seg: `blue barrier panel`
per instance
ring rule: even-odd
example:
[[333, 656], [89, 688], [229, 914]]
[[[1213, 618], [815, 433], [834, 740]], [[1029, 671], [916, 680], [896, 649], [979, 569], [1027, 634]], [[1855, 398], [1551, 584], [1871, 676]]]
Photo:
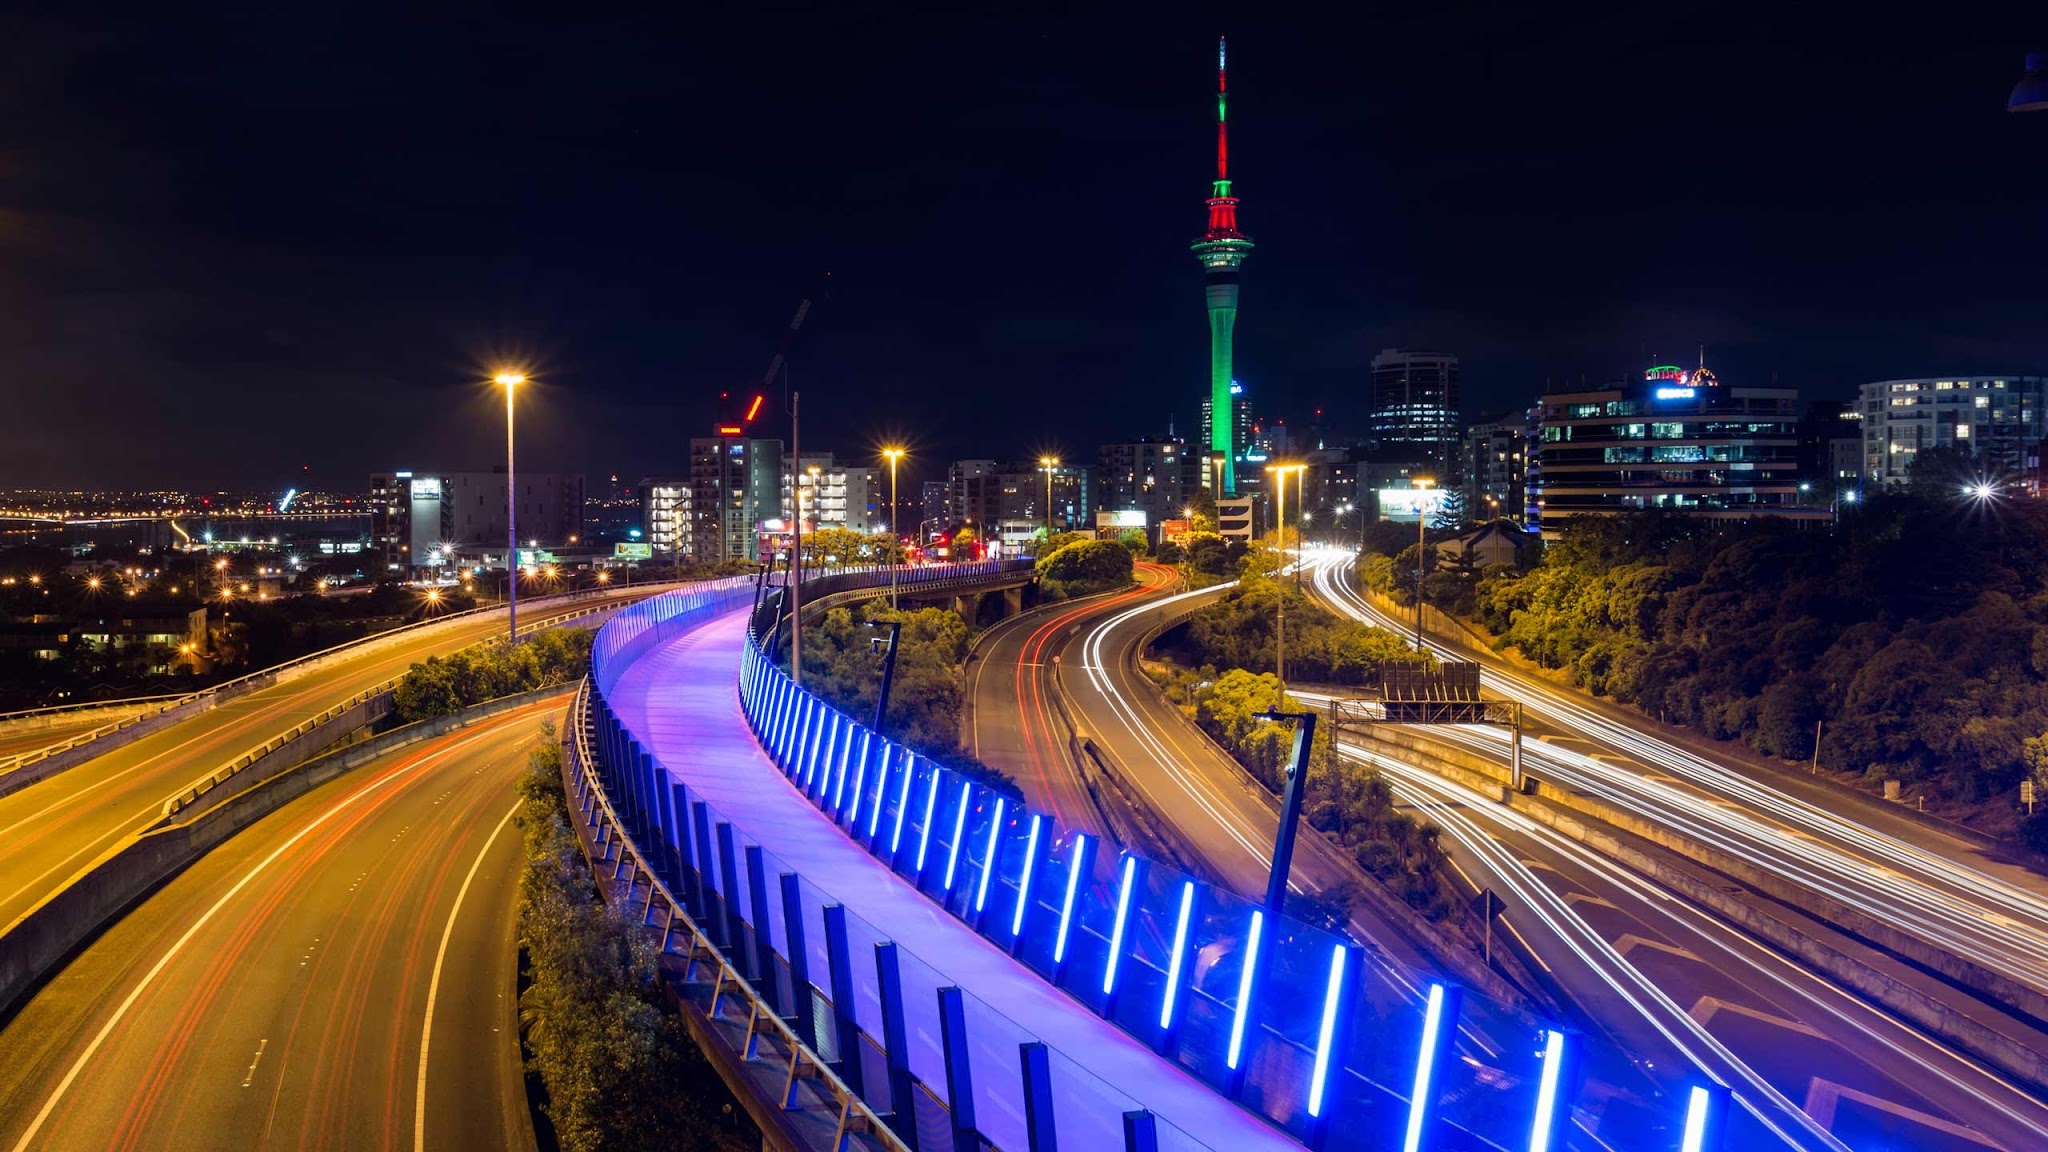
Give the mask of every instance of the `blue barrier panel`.
[[969, 1040], [967, 1034], [963, 991], [957, 986], [939, 988], [937, 994], [946, 1076], [946, 1097], [950, 1105], [954, 1149], [978, 1149], [979, 1139], [976, 1127]]

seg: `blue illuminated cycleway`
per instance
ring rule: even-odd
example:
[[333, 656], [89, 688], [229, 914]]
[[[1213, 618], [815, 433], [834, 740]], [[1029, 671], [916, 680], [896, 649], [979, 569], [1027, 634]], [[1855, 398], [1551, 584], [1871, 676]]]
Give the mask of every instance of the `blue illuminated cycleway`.
[[[1063, 1147], [1110, 1149], [1123, 1146], [1123, 1118], [1103, 1086], [1152, 1112], [1159, 1119], [1161, 1148], [1209, 1146], [1233, 1152], [1300, 1147], [1285, 1134], [1256, 1118], [1054, 987], [920, 893], [880, 859], [857, 844], [792, 783], [758, 745], [734, 693], [747, 636], [744, 604], [651, 648], [619, 673], [607, 699], [618, 720], [691, 796], [721, 813], [752, 840], [932, 971], [910, 983], [958, 986], [1035, 1039], [1083, 1066], [1101, 1085], [1073, 1085], [1052, 1077]], [[1027, 1148], [1022, 1085], [975, 1083], [979, 1129], [1005, 1150]], [[904, 811], [922, 812], [915, 840], [898, 842], [897, 851], [928, 852], [932, 816], [943, 799], [935, 790], [913, 798], [905, 773], [902, 796], [891, 797], [892, 825], [880, 824], [880, 804], [856, 817], [874, 834], [902, 838]], [[934, 1058], [939, 1036], [912, 1039], [912, 1067], [927, 1084], [944, 1081]], [[1014, 1032], [968, 1029], [970, 1043], [1015, 1045]], [[828, 741], [823, 766], [806, 765], [802, 775], [821, 787], [836, 758]], [[1015, 1064], [1014, 1051], [989, 1056], [991, 1067]], [[1136, 881], [1129, 865], [1121, 879], [1126, 892]], [[933, 990], [919, 986], [906, 997], [930, 997]], [[1075, 897], [1069, 882], [1059, 900], [1070, 905]], [[1064, 961], [1065, 931], [1053, 945]], [[947, 872], [959, 867], [958, 855], [949, 853]], [[958, 816], [949, 843], [960, 843]]]

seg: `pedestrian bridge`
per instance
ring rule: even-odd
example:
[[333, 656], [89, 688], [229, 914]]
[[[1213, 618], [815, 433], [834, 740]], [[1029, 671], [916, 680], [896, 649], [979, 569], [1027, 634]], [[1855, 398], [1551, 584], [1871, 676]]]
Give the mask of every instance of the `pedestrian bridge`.
[[[754, 637], [775, 612], [750, 580], [672, 591], [625, 610], [601, 631], [594, 648], [590, 722], [607, 792], [646, 859], [755, 995], [910, 1148], [926, 1150], [1272, 1149], [1551, 1150], [1608, 1148], [1574, 1107], [1581, 1038], [1444, 985], [1388, 977], [1385, 960], [1315, 926], [1279, 917], [1197, 879], [1061, 829], [1008, 794], [898, 746], [799, 688], [764, 656]], [[1726, 1097], [1709, 1087], [1673, 1106], [1668, 1149], [1711, 1149], [1711, 1119]], [[1014, 580], [999, 564], [900, 569], [901, 584]], [[838, 585], [889, 579], [873, 571], [831, 576]]]

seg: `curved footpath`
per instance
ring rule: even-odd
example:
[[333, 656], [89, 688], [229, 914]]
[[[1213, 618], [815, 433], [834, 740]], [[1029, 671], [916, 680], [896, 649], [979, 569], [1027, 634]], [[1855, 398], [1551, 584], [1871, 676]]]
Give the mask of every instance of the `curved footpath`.
[[[733, 610], [653, 649], [626, 669], [608, 698], [623, 724], [700, 800], [725, 813], [788, 868], [805, 876], [924, 965], [937, 985], [956, 984], [1035, 1038], [1082, 1065], [1099, 1084], [1089, 1084], [1079, 1068], [1055, 1068], [1054, 1087], [1062, 1146], [1093, 1149], [1121, 1147], [1121, 1111], [1142, 1106], [1159, 1118], [1161, 1149], [1212, 1147], [1237, 1152], [1299, 1148], [1287, 1135], [1255, 1118], [1050, 985], [924, 897], [851, 840], [790, 784], [757, 743], [741, 711], [736, 686], [746, 634], [746, 610]], [[1000, 1147], [1026, 1147], [1018, 1085], [976, 1083], [979, 1128]], [[920, 986], [904, 994], [928, 1000], [932, 991]], [[918, 1055], [912, 1054], [913, 1069], [929, 1082]]]

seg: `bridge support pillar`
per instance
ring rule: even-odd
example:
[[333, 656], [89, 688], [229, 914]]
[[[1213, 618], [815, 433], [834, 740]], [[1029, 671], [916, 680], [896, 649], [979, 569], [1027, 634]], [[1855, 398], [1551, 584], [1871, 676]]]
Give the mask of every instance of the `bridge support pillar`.
[[1007, 618], [1021, 614], [1023, 610], [1023, 604], [1024, 586], [1021, 585], [1003, 590], [1003, 617]]
[[959, 616], [971, 627], [976, 623], [981, 596], [980, 592], [963, 592], [953, 595], [951, 605], [952, 611]]

